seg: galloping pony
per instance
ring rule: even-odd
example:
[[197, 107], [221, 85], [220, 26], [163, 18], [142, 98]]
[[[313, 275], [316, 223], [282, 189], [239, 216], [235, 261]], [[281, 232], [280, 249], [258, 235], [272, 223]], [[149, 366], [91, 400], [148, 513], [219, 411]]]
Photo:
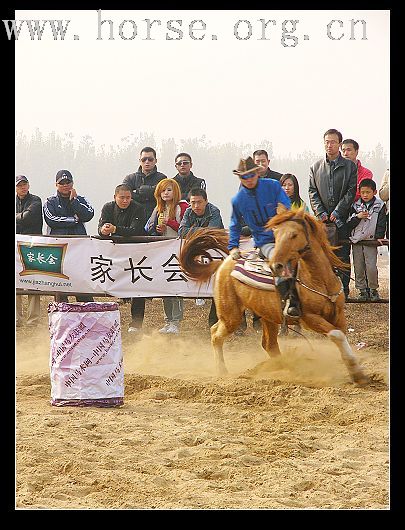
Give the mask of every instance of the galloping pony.
[[[274, 276], [291, 275], [291, 270], [297, 270], [297, 278], [296, 285], [301, 304], [302, 315], [299, 321], [306, 327], [327, 337], [336, 344], [353, 382], [363, 386], [369, 380], [363, 372], [346, 338], [347, 327], [344, 306], [345, 299], [341, 281], [334, 271], [334, 267], [341, 269], [347, 267], [333, 252], [337, 247], [330, 246], [324, 224], [302, 210], [288, 210], [279, 203], [276, 215], [266, 224], [266, 228], [273, 230], [276, 245], [268, 262]], [[180, 265], [187, 276], [198, 283], [207, 282], [215, 272], [214, 289], [214, 298], [217, 310], [218, 322], [211, 327], [211, 340], [215, 355], [217, 374], [222, 376], [227, 374], [223, 353], [223, 344], [226, 337], [238, 328], [244, 311], [248, 309], [261, 317], [262, 329], [262, 346], [271, 358], [280, 355], [280, 351], [277, 339], [279, 326], [283, 320], [281, 300], [277, 291], [262, 290], [242, 283], [231, 275], [236, 263], [229, 255], [223, 260], [213, 260], [209, 250], [215, 250], [227, 254], [228, 235], [224, 230], [207, 228], [191, 233], [183, 240], [179, 256]]]

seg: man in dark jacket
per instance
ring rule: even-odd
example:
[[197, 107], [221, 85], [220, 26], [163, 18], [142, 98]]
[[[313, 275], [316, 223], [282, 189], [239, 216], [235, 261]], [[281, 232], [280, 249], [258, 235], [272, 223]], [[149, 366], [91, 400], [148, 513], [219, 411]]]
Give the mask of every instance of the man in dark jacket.
[[269, 166], [270, 162], [268, 154], [265, 150], [260, 149], [255, 151], [252, 156], [254, 162], [257, 166], [261, 166], [262, 170], [260, 174], [260, 178], [271, 178], [279, 181], [282, 175], [283, 174], [276, 171], [271, 170]]
[[136, 173], [129, 174], [124, 178], [123, 183], [129, 186], [132, 192], [132, 199], [139, 203], [143, 206], [146, 220], [148, 220], [156, 204], [156, 200], [154, 196], [155, 189], [158, 182], [167, 177], [166, 175], [157, 171], [157, 165], [156, 151], [151, 147], [144, 147], [141, 151], [139, 159], [140, 165]]
[[[135, 201], [131, 197], [131, 189], [127, 184], [122, 184], [115, 187], [114, 201], [106, 203], [103, 207], [98, 225], [98, 233], [103, 236], [109, 236], [113, 235], [120, 236], [140, 236], [145, 235], [144, 226], [146, 221], [143, 206]], [[131, 333], [139, 333], [141, 329], [144, 318], [145, 306], [145, 297], [134, 297], [130, 298], [131, 304], [131, 314], [132, 320], [128, 331]], [[130, 299], [124, 299], [125, 302]]]
[[49, 235], [86, 235], [87, 233], [84, 224], [92, 219], [94, 215], [94, 210], [86, 198], [78, 195], [73, 185], [73, 177], [69, 170], [59, 170], [56, 175], [56, 195], [47, 198], [43, 209], [45, 221], [49, 227]]
[[[180, 224], [178, 233], [182, 239], [190, 232], [194, 232], [196, 230], [202, 230], [207, 227], [218, 228], [223, 229], [224, 227], [221, 215], [219, 208], [208, 202], [206, 190], [198, 187], [192, 189], [190, 192], [190, 206], [186, 211]], [[214, 299], [212, 297], [212, 301], [208, 319], [210, 327], [218, 321]]]
[[[336, 225], [338, 240], [346, 240], [348, 236], [346, 222], [356, 193], [358, 172], [356, 164], [352, 160], [341, 157], [340, 149], [342, 142], [342, 135], [337, 129], [330, 129], [324, 133], [324, 143], [326, 154], [324, 158], [316, 162], [310, 167], [309, 188], [309, 197], [311, 206], [315, 216], [324, 223]], [[350, 264], [350, 243], [343, 243], [341, 248], [335, 251], [336, 255], [346, 263]], [[338, 275], [342, 280], [346, 301], [349, 295], [350, 269], [346, 271], [339, 271]]]
[[[92, 219], [94, 215], [94, 210], [86, 198], [77, 194], [76, 190], [73, 186], [73, 178], [70, 171], [64, 169], [57, 171], [56, 178], [56, 195], [47, 198], [43, 209], [45, 221], [49, 228], [49, 235], [86, 235], [87, 233], [84, 224]], [[84, 295], [75, 297], [78, 302], [89, 302], [93, 301], [93, 297]], [[68, 295], [59, 294], [54, 296], [56, 302], [68, 301]]]
[[206, 183], [204, 179], [196, 177], [191, 170], [192, 166], [192, 161], [191, 156], [187, 153], [179, 153], [175, 158], [175, 165], [177, 169], [178, 173], [173, 179], [179, 184], [181, 191], [181, 199], [189, 201], [189, 193], [193, 188], [197, 188], [206, 189]]
[[[26, 176], [19, 174], [16, 178], [16, 233], [20, 234], [41, 235], [43, 222], [42, 213], [42, 202], [39, 196], [33, 195], [29, 192], [29, 182]], [[40, 315], [40, 295], [28, 295], [27, 326], [34, 326], [39, 323]], [[16, 300], [16, 326], [20, 328], [23, 324], [22, 295], [17, 295]]]
[[121, 236], [138, 236], [145, 235], [144, 226], [146, 221], [144, 215], [144, 211], [142, 205], [131, 199], [131, 189], [128, 185], [120, 184], [115, 189], [114, 200], [105, 204], [102, 209], [98, 225], [98, 233], [103, 236], [108, 236], [112, 235]]

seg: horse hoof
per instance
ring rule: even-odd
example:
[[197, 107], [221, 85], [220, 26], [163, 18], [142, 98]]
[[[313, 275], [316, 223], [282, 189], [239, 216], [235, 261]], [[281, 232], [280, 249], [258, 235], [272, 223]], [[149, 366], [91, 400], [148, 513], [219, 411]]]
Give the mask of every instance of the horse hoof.
[[369, 384], [370, 381], [368, 377], [362, 373], [358, 373], [353, 375], [353, 382], [357, 385], [361, 387], [363, 387]]

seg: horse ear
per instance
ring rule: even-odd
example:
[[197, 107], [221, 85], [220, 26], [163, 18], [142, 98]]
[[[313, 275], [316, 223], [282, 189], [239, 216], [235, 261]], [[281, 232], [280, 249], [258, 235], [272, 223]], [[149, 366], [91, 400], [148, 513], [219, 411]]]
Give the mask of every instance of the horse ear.
[[304, 208], [302, 205], [301, 207], [297, 209], [295, 213], [295, 217], [304, 219]]
[[286, 212], [288, 210], [282, 203], [278, 203], [276, 211], [278, 215], [279, 214]]

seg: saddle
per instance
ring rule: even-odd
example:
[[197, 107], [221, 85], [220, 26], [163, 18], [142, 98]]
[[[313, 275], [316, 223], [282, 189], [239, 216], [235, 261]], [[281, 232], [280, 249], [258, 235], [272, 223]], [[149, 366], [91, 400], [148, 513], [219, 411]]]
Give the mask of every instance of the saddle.
[[275, 291], [274, 279], [273, 275], [267, 263], [260, 255], [260, 250], [255, 250], [242, 253], [242, 258], [236, 260], [234, 269], [231, 273], [231, 276], [245, 284], [259, 289]]

